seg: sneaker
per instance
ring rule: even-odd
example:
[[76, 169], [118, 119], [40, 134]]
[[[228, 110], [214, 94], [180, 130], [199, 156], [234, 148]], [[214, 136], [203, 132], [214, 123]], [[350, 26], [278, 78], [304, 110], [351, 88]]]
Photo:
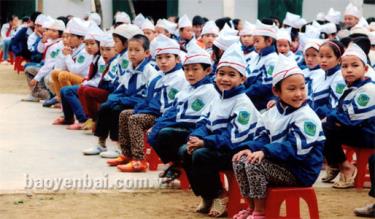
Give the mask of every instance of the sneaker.
[[86, 155], [98, 155], [102, 152], [107, 150], [106, 148], [98, 145], [99, 146], [95, 146], [87, 149], [83, 151], [83, 154]]
[[122, 172], [146, 172], [148, 165], [147, 161], [143, 160], [133, 160], [129, 162], [129, 163], [121, 165], [117, 165], [118, 170]]
[[39, 98], [35, 97], [34, 98], [31, 94], [25, 98], [21, 99], [21, 101], [26, 102], [38, 102], [41, 100]]
[[371, 217], [375, 218], [375, 204], [369, 204], [371, 205], [367, 205], [363, 207], [354, 209], [354, 213], [356, 216], [365, 217]]
[[120, 156], [120, 152], [117, 150], [108, 150], [103, 152], [101, 152], [100, 155], [102, 158], [116, 158]]
[[126, 164], [130, 162], [130, 159], [125, 156], [121, 154], [121, 155], [114, 159], [111, 159], [107, 160], [107, 164], [110, 166], [115, 166], [123, 164]]
[[195, 212], [205, 214], [209, 213], [211, 207], [213, 202], [213, 200], [207, 200], [202, 198], [198, 206], [196, 207]]
[[89, 118], [91, 119], [85, 120], [87, 121], [83, 123], [82, 129], [85, 130], [92, 130], [95, 125], [95, 121], [94, 123], [93, 119]]
[[51, 107], [59, 102], [57, 101], [56, 97], [54, 97], [50, 99], [45, 101], [44, 102], [42, 106], [45, 107]]

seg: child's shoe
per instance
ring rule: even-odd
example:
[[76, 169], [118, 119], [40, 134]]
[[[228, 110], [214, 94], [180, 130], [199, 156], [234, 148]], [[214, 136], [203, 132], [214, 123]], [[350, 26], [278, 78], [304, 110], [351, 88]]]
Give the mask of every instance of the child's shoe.
[[83, 123], [82, 129], [85, 130], [92, 130], [95, 125], [94, 121], [92, 120], [94, 119], [89, 118], [91, 119], [85, 120], [87, 121]]
[[326, 176], [321, 179], [323, 183], [331, 183], [336, 177], [340, 172], [341, 171], [337, 168], [335, 168], [327, 166], [326, 171]]
[[207, 200], [202, 198], [199, 204], [195, 210], [195, 212], [206, 214], [209, 212], [213, 202], [213, 200]]
[[358, 208], [354, 209], [354, 213], [356, 216], [365, 217], [370, 217], [375, 218], [375, 204], [371, 204], [366, 206], [365, 206], [361, 208]]
[[341, 189], [345, 189], [354, 187], [355, 184], [355, 180], [357, 173], [358, 172], [356, 166], [351, 176], [348, 177], [341, 173], [340, 172], [340, 176], [339, 181], [338, 181], [333, 184], [333, 188]]
[[229, 199], [227, 194], [225, 194], [221, 196], [223, 197], [219, 197], [213, 200], [213, 203], [210, 210], [208, 215], [212, 217], [221, 217], [225, 215], [226, 215], [227, 211], [226, 212], [227, 208], [228, 201]]
[[58, 117], [57, 120], [56, 118], [52, 124], [55, 125], [69, 125], [74, 123], [74, 121], [65, 121], [65, 118], [63, 117]]
[[50, 99], [45, 101], [44, 102], [42, 106], [45, 107], [51, 107], [59, 102], [57, 101], [56, 97], [54, 97]]
[[87, 149], [83, 151], [83, 154], [86, 155], [98, 155], [102, 152], [107, 150], [106, 148], [99, 145], [97, 146], [95, 146]]
[[122, 172], [145, 172], [147, 170], [148, 166], [148, 165], [147, 161], [143, 160], [133, 160], [126, 164], [116, 166]]
[[21, 101], [26, 102], [38, 102], [41, 100], [39, 98], [35, 97], [30, 94], [30, 95], [25, 98], [21, 99]]
[[81, 123], [75, 123], [73, 124], [68, 126], [67, 129], [70, 130], [82, 130], [83, 124]]
[[103, 152], [101, 152], [100, 155], [102, 158], [116, 158], [120, 156], [120, 152], [117, 150], [108, 150]]
[[116, 166], [129, 163], [130, 162], [130, 158], [128, 158], [125, 156], [121, 154], [121, 155], [114, 159], [111, 159], [107, 160], [107, 164], [110, 166]]

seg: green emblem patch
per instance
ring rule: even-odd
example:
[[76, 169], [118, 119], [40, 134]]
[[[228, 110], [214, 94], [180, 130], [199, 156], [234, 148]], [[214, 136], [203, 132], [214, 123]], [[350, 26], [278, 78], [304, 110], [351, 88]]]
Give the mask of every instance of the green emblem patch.
[[273, 76], [272, 75], [274, 69], [274, 66], [270, 66], [267, 71], [267, 75]]
[[100, 65], [99, 68], [99, 72], [102, 73], [105, 71], [106, 66], [104, 65]]
[[129, 61], [125, 59], [123, 59], [121, 63], [121, 67], [123, 68], [127, 68], [129, 63]]
[[245, 125], [249, 123], [250, 119], [250, 113], [246, 111], [240, 111], [238, 115], [238, 119], [237, 120], [240, 124]]
[[56, 58], [59, 53], [60, 49], [55, 50], [57, 51], [52, 51], [51, 54], [51, 58]]
[[345, 84], [340, 83], [336, 85], [335, 92], [339, 94], [342, 94], [344, 90], [345, 86]]
[[77, 62], [81, 64], [84, 62], [85, 58], [82, 54], [81, 56], [78, 57]]
[[115, 64], [114, 66], [112, 66], [111, 72], [115, 72], [116, 68]]
[[203, 101], [199, 99], [197, 99], [194, 101], [193, 102], [191, 106], [194, 111], [200, 111], [205, 105]]
[[361, 94], [357, 97], [356, 101], [358, 105], [363, 107], [367, 105], [369, 103], [370, 97], [366, 94]]
[[307, 121], [305, 121], [304, 124], [304, 131], [307, 135], [311, 136], [315, 136], [316, 130], [316, 126], [313, 122]]
[[171, 89], [168, 93], [168, 97], [170, 100], [174, 100], [176, 95], [179, 91], [177, 89], [173, 88], [171, 88]]

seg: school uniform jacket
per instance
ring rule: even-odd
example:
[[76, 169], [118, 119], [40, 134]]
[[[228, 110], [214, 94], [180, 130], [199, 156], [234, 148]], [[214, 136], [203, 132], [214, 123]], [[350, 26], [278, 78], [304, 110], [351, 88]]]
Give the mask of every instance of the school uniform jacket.
[[143, 104], [136, 106], [133, 113], [140, 114], [149, 114], [154, 115], [158, 117], [160, 116], [173, 105], [173, 103], [178, 92], [184, 89], [190, 85], [186, 80], [181, 64], [177, 64], [173, 69], [165, 73], [159, 72], [160, 75], [153, 79], [150, 84], [147, 91], [147, 97]]
[[217, 95], [217, 92], [214, 87], [209, 76], [207, 76], [198, 82], [193, 85], [190, 85], [185, 89], [176, 94], [176, 98], [174, 103], [172, 107], [167, 110], [162, 116], [157, 119], [155, 124], [152, 129], [151, 133], [148, 136], [149, 142], [152, 146], [155, 140], [157, 135], [161, 129], [168, 127], [182, 127], [192, 131], [196, 127], [196, 123], [202, 114], [209, 106], [213, 99], [213, 96]]
[[101, 77], [101, 79], [98, 85], [98, 88], [106, 90], [110, 93], [112, 93], [119, 85], [119, 79], [121, 75], [121, 72], [119, 71], [118, 64], [118, 55], [116, 55], [116, 56], [109, 60], [106, 68]]
[[321, 69], [319, 65], [315, 66], [317, 67], [311, 68], [307, 68], [303, 70], [303, 72], [305, 79], [307, 94], [308, 102], [310, 103], [312, 100], [312, 95], [317, 92], [317, 90], [321, 82], [324, 81], [325, 74], [324, 70]]
[[89, 71], [89, 68], [92, 61], [93, 56], [87, 53], [86, 48], [85, 50], [85, 46], [83, 43], [73, 50], [73, 53], [68, 55], [64, 56], [64, 61], [68, 71], [72, 73], [77, 74], [83, 77], [86, 77]]
[[141, 104], [145, 101], [148, 87], [150, 82], [156, 77], [158, 76], [158, 72], [153, 68], [149, 62], [149, 59], [145, 59], [134, 69], [131, 63], [127, 68], [124, 73], [119, 79], [119, 84], [117, 88], [109, 95], [107, 100], [107, 104], [114, 105], [120, 104], [133, 108], [137, 105]]
[[254, 141], [246, 143], [250, 150], [255, 151], [263, 150], [265, 158], [285, 165], [297, 179], [301, 183], [306, 186], [312, 185], [319, 175], [323, 160], [323, 148], [325, 139], [320, 119], [309, 106], [306, 102], [300, 108], [296, 109], [289, 106], [285, 106], [278, 100], [275, 106], [262, 114], [262, 122], [258, 124], [264, 129], [255, 137]]
[[204, 141], [204, 147], [206, 147], [223, 151], [235, 151], [240, 144], [246, 140], [253, 139], [257, 125], [260, 119], [260, 115], [259, 113], [249, 98], [245, 95], [245, 87], [241, 85], [227, 91], [221, 92], [215, 84], [215, 88], [217, 92], [212, 101], [209, 107], [200, 120], [197, 125], [197, 127], [191, 134], [191, 136], [196, 136]]
[[45, 53], [45, 57], [43, 66], [40, 69], [37, 74], [34, 78], [35, 80], [40, 81], [50, 73], [54, 68], [57, 60], [59, 56], [62, 53], [63, 45], [61, 38], [48, 43], [44, 49], [47, 51], [42, 51]]
[[247, 79], [246, 84], [247, 89], [246, 93], [250, 98], [254, 104], [257, 109], [260, 110], [265, 109], [267, 102], [273, 98], [272, 87], [272, 75], [274, 67], [277, 64], [278, 56], [273, 45], [269, 47], [265, 48], [255, 55], [251, 60], [249, 67], [250, 73]]
[[336, 109], [333, 110], [328, 117], [330, 119], [332, 118], [342, 124], [349, 127], [357, 127], [363, 130], [367, 135], [371, 135], [375, 137], [375, 83], [370, 78], [366, 78], [366, 79], [362, 81], [358, 81], [354, 82], [352, 86], [346, 87], [343, 96], [342, 96]]
[[97, 65], [97, 68], [95, 73], [93, 73], [89, 72], [89, 73], [85, 79], [82, 83], [83, 87], [84, 86], [98, 87], [100, 81], [102, 77], [102, 75], [105, 71], [107, 66], [102, 56], [98, 55], [95, 55], [93, 59], [92, 64]]

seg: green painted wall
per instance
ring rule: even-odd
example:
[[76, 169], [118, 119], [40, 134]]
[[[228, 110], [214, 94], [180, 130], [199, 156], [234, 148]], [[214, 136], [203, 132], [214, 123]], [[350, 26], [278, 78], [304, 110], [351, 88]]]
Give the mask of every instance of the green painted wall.
[[302, 15], [303, 0], [258, 0], [258, 19], [261, 19], [267, 17], [276, 17], [280, 19], [282, 21], [285, 17], [286, 12], [288, 11], [292, 13]]
[[34, 0], [0, 0], [0, 23], [2, 24], [7, 22], [7, 17], [13, 14], [18, 15], [20, 19], [21, 18], [26, 15], [28, 16], [36, 10], [36, 1]]

